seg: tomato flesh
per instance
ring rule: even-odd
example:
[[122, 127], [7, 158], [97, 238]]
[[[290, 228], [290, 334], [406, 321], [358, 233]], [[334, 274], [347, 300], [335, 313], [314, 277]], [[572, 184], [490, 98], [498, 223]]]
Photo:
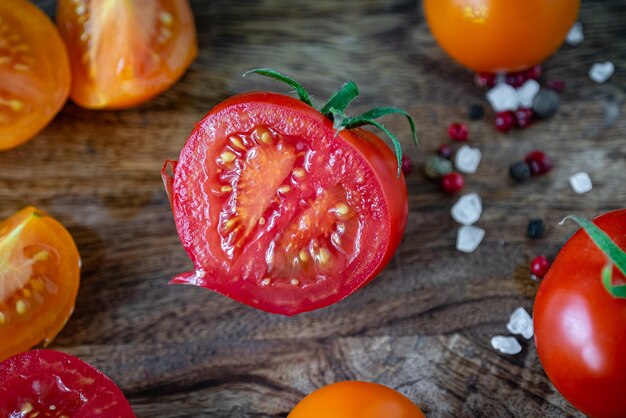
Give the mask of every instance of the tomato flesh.
[[1, 0], [0, 5], [0, 150], [10, 149], [30, 139], [48, 124], [58, 112], [67, 100], [71, 82], [69, 60], [65, 46], [55, 26], [45, 14], [27, 0]]
[[180, 237], [195, 266], [196, 271], [176, 277], [172, 282], [195, 284], [215, 290], [239, 301], [264, 310], [289, 315], [323, 307], [342, 299], [371, 280], [386, 264], [398, 245], [406, 222], [407, 208], [406, 188], [403, 176], [397, 178], [395, 156], [379, 138], [365, 130], [343, 131], [336, 138], [331, 121], [309, 106], [293, 98], [271, 93], [249, 93], [232, 98], [219, 105], [202, 120], [183, 149], [171, 185], [172, 205]]
[[12, 357], [0, 364], [0, 414], [4, 417], [39, 418], [84, 418], [91, 417], [114, 418], [131, 418], [135, 416], [119, 388], [101, 372], [77, 358], [64, 353], [48, 350], [35, 350]]
[[19, 212], [0, 224], [0, 342], [0, 360], [28, 349], [42, 342], [46, 345], [51, 342], [64, 326], [73, 310], [79, 284], [80, 259], [74, 242], [65, 228], [56, 221], [37, 209], [29, 207]]
[[[574, 235], [561, 250], [541, 284], [536, 296], [533, 313], [537, 352], [548, 377], [563, 396], [584, 413], [594, 417], [626, 417], [626, 358], [623, 351], [626, 346], [626, 333], [623, 328], [626, 323], [626, 300], [611, 296], [604, 287], [601, 280], [601, 271], [609, 260], [582, 229]], [[609, 235], [620, 248], [626, 249], [626, 209], [603, 214], [593, 222]], [[626, 284], [626, 280], [618, 270], [614, 269], [614, 285]]]
[[193, 16], [187, 0], [60, 0], [58, 4], [57, 21], [60, 31], [68, 46], [74, 78], [70, 97], [79, 105], [88, 108], [125, 108], [140, 104], [165, 91], [181, 77], [198, 54]]

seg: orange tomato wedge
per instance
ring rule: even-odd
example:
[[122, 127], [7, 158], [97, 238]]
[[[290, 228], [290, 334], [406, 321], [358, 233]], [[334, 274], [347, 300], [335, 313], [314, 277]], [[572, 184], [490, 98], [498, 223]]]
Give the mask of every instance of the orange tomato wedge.
[[70, 97], [80, 106], [93, 109], [112, 108], [125, 108], [138, 105], [167, 90], [181, 77], [194, 60], [198, 53], [193, 15], [187, 0], [59, 0], [57, 12], [57, 25], [68, 47], [74, 77]]
[[63, 106], [69, 95], [71, 81], [69, 60], [65, 45], [52, 21], [42, 11], [27, 0], [0, 0], [0, 150], [6, 150], [22, 144], [34, 136], [48, 124]]
[[73, 311], [79, 285], [80, 271], [80, 260], [77, 248], [68, 231], [57, 221], [34, 207], [28, 207], [13, 215], [0, 224], [0, 361], [28, 349], [42, 342], [45, 346], [50, 343], [65, 325]]

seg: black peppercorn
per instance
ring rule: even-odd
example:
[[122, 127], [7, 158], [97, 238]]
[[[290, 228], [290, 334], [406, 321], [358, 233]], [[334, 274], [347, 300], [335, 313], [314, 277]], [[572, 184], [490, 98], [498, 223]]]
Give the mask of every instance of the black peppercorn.
[[541, 239], [545, 230], [545, 225], [542, 219], [534, 219], [529, 221], [527, 229], [527, 234], [528, 238], [533, 239]]
[[510, 166], [509, 171], [511, 177], [517, 182], [522, 183], [529, 179], [531, 175], [531, 170], [528, 164], [520, 161], [521, 162], [517, 162]]

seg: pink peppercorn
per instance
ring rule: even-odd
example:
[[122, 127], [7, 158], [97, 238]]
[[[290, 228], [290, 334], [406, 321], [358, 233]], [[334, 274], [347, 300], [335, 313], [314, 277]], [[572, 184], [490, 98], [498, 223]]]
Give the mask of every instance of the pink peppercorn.
[[515, 116], [517, 124], [519, 127], [524, 128], [530, 125], [533, 117], [533, 112], [531, 108], [518, 108], [515, 112]]
[[445, 192], [452, 194], [457, 192], [461, 190], [464, 186], [464, 179], [461, 174], [456, 172], [452, 172], [443, 176], [441, 182], [442, 187]]
[[550, 171], [553, 167], [553, 163], [549, 156], [542, 151], [536, 150], [527, 155], [525, 158], [525, 162], [530, 166], [531, 172], [534, 175], [542, 175]]
[[550, 263], [545, 256], [538, 256], [531, 261], [530, 269], [531, 273], [538, 278], [543, 278], [548, 271], [550, 267]]
[[492, 73], [476, 73], [474, 79], [475, 83], [480, 87], [484, 87], [489, 88], [495, 86], [496, 80], [496, 75]]
[[405, 176], [407, 176], [412, 172], [413, 168], [413, 164], [412, 160], [408, 157], [404, 155], [402, 156], [401, 165], [402, 171]]
[[454, 150], [452, 146], [448, 144], [444, 143], [439, 148], [437, 152], [438, 155], [444, 158], [450, 159], [454, 152]]
[[562, 80], [552, 80], [546, 83], [547, 87], [555, 91], [556, 92], [562, 92], [566, 87], [566, 82]]
[[525, 81], [527, 81], [527, 77], [526, 72], [522, 71], [518, 72], [516, 72], [507, 74], [506, 77], [506, 83], [512, 86], [513, 87], [519, 87], [524, 84]]
[[541, 77], [542, 73], [542, 66], [538, 64], [537, 64], [525, 71], [527, 79], [530, 79], [537, 80]]
[[515, 114], [511, 111], [504, 111], [496, 114], [494, 122], [495, 126], [497, 130], [503, 133], [507, 132], [512, 129], [516, 122]]
[[466, 141], [469, 137], [469, 131], [466, 125], [461, 123], [451, 123], [448, 128], [448, 133], [451, 139], [455, 141], [462, 142]]

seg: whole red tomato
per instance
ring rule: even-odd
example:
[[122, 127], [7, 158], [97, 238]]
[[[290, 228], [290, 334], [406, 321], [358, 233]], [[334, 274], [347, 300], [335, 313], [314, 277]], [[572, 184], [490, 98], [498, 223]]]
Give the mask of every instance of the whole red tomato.
[[410, 400], [402, 394], [386, 386], [370, 382], [356, 381], [345, 381], [326, 386], [313, 392], [304, 398], [289, 414], [288, 418], [424, 418], [422, 411]]
[[[179, 161], [166, 163], [174, 172], [172, 177], [164, 174], [179, 235], [195, 267], [193, 271], [176, 277], [172, 283], [191, 284], [211, 289], [246, 304], [269, 312], [292, 315], [326, 306], [341, 300], [365, 285], [388, 263], [402, 237], [408, 213], [406, 185], [401, 172], [400, 160], [377, 135], [358, 127], [367, 122], [389, 131], [371, 119], [389, 112], [407, 114], [399, 109], [379, 108], [358, 117], [332, 116], [332, 112], [342, 111], [358, 92], [354, 83], [347, 83], [320, 111], [313, 107], [306, 92], [299, 86], [301, 100], [270, 92], [256, 92], [237, 95], [217, 105], [197, 125], [181, 152]], [[294, 81], [269, 70], [258, 70], [262, 74], [288, 81], [293, 87]]]
[[[612, 295], [603, 284], [602, 273], [609, 260], [606, 254], [599, 248], [585, 231], [579, 230], [563, 247], [540, 286], [534, 305], [534, 323], [536, 344], [539, 357], [547, 375], [555, 386], [576, 408], [593, 417], [626, 417], [626, 299]], [[594, 222], [605, 233], [622, 249], [626, 248], [626, 208], [599, 216]], [[613, 284], [619, 292], [625, 290], [619, 286], [626, 284], [623, 273], [614, 267], [613, 272]]]
[[431, 30], [438, 43], [452, 58], [470, 69], [480, 72], [507, 72], [526, 69], [544, 60], [560, 46], [576, 18], [581, 0], [424, 0], [424, 11]]

